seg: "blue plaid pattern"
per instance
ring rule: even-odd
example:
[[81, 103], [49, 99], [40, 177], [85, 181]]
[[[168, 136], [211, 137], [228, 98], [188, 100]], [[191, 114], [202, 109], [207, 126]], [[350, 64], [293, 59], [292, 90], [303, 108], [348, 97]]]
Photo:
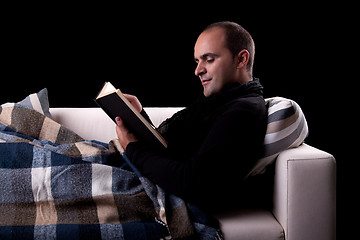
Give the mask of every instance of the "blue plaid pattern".
[[192, 221], [191, 212], [184, 201], [174, 196], [166, 194], [161, 188], [153, 184], [130, 165], [125, 156], [122, 158], [116, 148], [116, 142], [112, 141], [108, 144], [86, 140], [52, 120], [49, 116], [18, 104], [8, 104], [0, 106], [0, 239], [138, 239], [185, 238], [200, 237], [200, 239], [221, 239], [220, 231], [216, 226], [206, 226], [207, 219], [196, 218], [196, 222]]

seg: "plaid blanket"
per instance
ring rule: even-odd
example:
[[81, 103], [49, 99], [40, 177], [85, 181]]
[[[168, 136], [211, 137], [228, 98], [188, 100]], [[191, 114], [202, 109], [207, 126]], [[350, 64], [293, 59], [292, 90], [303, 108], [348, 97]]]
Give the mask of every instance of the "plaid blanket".
[[119, 142], [112, 141], [108, 144], [86, 140], [54, 121], [49, 117], [32, 109], [15, 104], [4, 104], [0, 108], [0, 239], [188, 239], [221, 239], [221, 233], [213, 220], [194, 206], [189, 206], [177, 197], [167, 194], [159, 187], [153, 184], [134, 168], [125, 156], [121, 157], [117, 147]]

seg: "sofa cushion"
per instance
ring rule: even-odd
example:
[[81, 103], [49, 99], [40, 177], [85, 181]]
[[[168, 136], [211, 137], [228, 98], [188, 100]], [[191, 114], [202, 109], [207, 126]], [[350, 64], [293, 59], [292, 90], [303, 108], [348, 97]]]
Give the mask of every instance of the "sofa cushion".
[[41, 113], [50, 118], [52, 118], [52, 117], [49, 111], [49, 107], [48, 92], [46, 88], [45, 88], [36, 93], [31, 94], [26, 97], [26, 98], [22, 100], [17, 103], [6, 103], [0, 106], [3, 107], [10, 105], [14, 105], [14, 104], [22, 106], [36, 111]]
[[80, 136], [85, 139], [90, 140], [96, 140], [107, 143], [111, 140], [117, 138], [115, 128], [115, 124], [112, 119], [109, 118], [101, 108], [51, 108], [50, 110], [54, 120], [69, 129], [75, 132]]
[[148, 108], [144, 108], [144, 109], [149, 116], [154, 126], [157, 127], [164, 121], [172, 116], [177, 112], [185, 108], [181, 107], [146, 107]]
[[248, 175], [254, 175], [263, 173], [266, 169], [267, 166], [274, 162], [278, 155], [283, 151], [287, 149], [300, 146], [304, 141], [308, 134], [308, 126], [304, 115], [299, 105], [295, 101], [280, 97], [275, 97], [273, 98], [269, 98], [265, 100], [268, 108], [268, 122], [267, 129], [264, 141], [264, 156], [258, 160], [255, 166]]
[[224, 239], [229, 240], [241, 239], [244, 240], [256, 239], [257, 240], [277, 240], [284, 239], [284, 232], [281, 226], [274, 217], [271, 212], [265, 210], [259, 209], [243, 209], [241, 210], [219, 214], [215, 216], [219, 221], [224, 237]]
[[[97, 140], [106, 143], [113, 139], [117, 138], [115, 128], [115, 124], [112, 119], [109, 118], [101, 108], [51, 108], [50, 110], [54, 120], [60, 123], [66, 127], [72, 130], [81, 136], [82, 138], [90, 140]], [[171, 117], [175, 113], [183, 108], [144, 108], [147, 113], [155, 126], [159, 124], [167, 118]]]

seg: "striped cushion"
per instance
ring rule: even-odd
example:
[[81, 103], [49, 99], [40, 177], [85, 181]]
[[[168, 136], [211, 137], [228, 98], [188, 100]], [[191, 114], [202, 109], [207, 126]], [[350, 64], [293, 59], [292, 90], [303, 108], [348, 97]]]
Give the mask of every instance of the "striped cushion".
[[304, 115], [299, 105], [295, 101], [280, 97], [276, 97], [272, 98], [265, 99], [268, 109], [268, 122], [267, 129], [264, 141], [264, 157], [258, 160], [255, 166], [248, 175], [255, 175], [263, 173], [266, 169], [266, 167], [272, 163], [281, 152], [287, 149], [297, 147], [303, 143], [308, 134], [308, 126]]
[[31, 94], [21, 101], [16, 104], [18, 104], [27, 108], [32, 109], [36, 111], [41, 113], [50, 118], [52, 118], [52, 117], [49, 111], [49, 107], [48, 92], [46, 88], [45, 88], [36, 93]]

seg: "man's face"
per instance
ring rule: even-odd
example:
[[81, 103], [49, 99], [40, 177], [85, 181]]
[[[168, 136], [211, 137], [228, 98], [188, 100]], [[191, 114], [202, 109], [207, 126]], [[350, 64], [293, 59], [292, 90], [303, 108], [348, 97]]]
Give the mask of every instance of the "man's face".
[[225, 43], [225, 33], [223, 29], [216, 27], [204, 32], [200, 34], [195, 45], [194, 50], [194, 58], [197, 65], [195, 71], [195, 75], [199, 77], [201, 81], [204, 88], [204, 95], [207, 97], [219, 92], [223, 89], [223, 87], [232, 82], [236, 81], [235, 72], [236, 74], [236, 65], [233, 57], [230, 51], [226, 48]]

